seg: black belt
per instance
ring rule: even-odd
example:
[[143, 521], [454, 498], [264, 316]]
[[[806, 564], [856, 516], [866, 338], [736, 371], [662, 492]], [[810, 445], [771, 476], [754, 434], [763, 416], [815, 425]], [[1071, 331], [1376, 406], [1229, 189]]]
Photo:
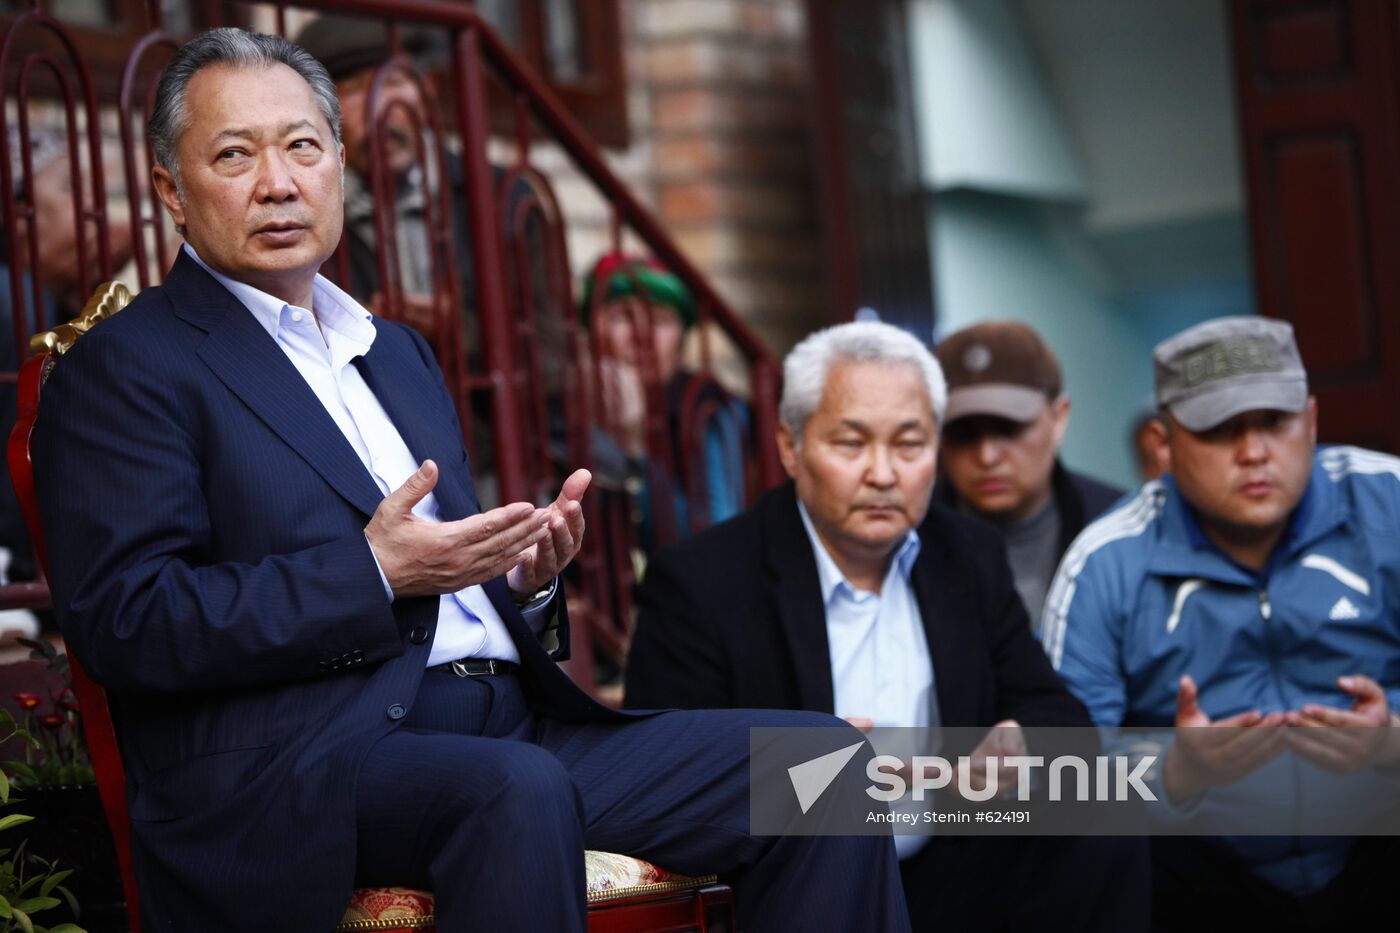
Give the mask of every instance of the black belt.
[[426, 672], [435, 672], [450, 673], [460, 677], [503, 675], [514, 672], [520, 665], [509, 661], [493, 659], [467, 658], [428, 667]]

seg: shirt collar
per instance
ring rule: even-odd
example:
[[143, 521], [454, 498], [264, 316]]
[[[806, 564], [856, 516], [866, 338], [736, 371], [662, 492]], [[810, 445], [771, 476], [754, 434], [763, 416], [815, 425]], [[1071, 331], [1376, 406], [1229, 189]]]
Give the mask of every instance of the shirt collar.
[[[807, 509], [800, 499], [797, 503], [800, 516], [816, 559], [823, 604], [829, 604], [839, 588], [844, 586], [847, 593], [853, 596], [857, 591], [844, 576], [817, 534]], [[912, 568], [921, 548], [921, 542], [916, 531], [910, 529], [894, 554], [890, 569], [885, 578], [886, 583], [895, 572], [907, 583], [912, 572]]]
[[[343, 290], [318, 273], [313, 281], [313, 300], [316, 316], [329, 341], [332, 332], [345, 340], [352, 357], [368, 353], [376, 336], [372, 315]], [[247, 308], [261, 326], [274, 340], [278, 339], [284, 316], [298, 310], [310, 313], [310, 309], [298, 309], [284, 301], [248, 284], [231, 279], [209, 266], [188, 242], [183, 247], [191, 258], [228, 290]]]

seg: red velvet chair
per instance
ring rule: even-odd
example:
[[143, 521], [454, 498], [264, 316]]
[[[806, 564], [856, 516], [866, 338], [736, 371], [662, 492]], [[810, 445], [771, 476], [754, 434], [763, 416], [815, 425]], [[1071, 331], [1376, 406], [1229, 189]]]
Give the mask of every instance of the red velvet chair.
[[[733, 892], [712, 875], [695, 878], [671, 874], [645, 861], [611, 853], [587, 852], [589, 928], [594, 933], [668, 933], [694, 930], [703, 932], [733, 930]], [[29, 444], [43, 382], [56, 361], [85, 331], [123, 308], [132, 299], [128, 290], [117, 282], [100, 286], [77, 319], [31, 339], [31, 356], [21, 368], [18, 385], [18, 415], [7, 449], [13, 483], [41, 565], [47, 577], [47, 553], [35, 495]], [[70, 657], [70, 666], [99, 790], [119, 860], [132, 933], [140, 933], [139, 902], [132, 861], [123, 764], [104, 690], [87, 676], [76, 658]], [[337, 931], [377, 931], [384, 933], [435, 931], [431, 892], [402, 888], [366, 888], [357, 890]]]

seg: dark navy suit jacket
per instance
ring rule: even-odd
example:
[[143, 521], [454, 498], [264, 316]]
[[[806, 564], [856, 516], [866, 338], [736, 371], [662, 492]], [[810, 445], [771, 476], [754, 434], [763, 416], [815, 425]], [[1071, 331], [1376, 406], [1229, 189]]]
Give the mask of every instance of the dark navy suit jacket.
[[[125, 311], [94, 329], [59, 361], [46, 385], [32, 441], [36, 483], [51, 562], [51, 584], [65, 638], [86, 669], [109, 690], [127, 768], [135, 853], [148, 930], [330, 930], [340, 918], [352, 887], [356, 847], [354, 784], [362, 757], [414, 702], [438, 618], [436, 596], [388, 601], [363, 530], [383, 495], [335, 424], [275, 341], [228, 291], [182, 252], [163, 286], [145, 290]], [[479, 511], [453, 404], [425, 341], [409, 328], [377, 319], [374, 346], [357, 365], [415, 456], [440, 465], [435, 495], [447, 520]], [[611, 715], [568, 681], [516, 610], [500, 578], [485, 586], [520, 651], [525, 688], [540, 714], [577, 722]], [[567, 651], [566, 617], [557, 654]]]

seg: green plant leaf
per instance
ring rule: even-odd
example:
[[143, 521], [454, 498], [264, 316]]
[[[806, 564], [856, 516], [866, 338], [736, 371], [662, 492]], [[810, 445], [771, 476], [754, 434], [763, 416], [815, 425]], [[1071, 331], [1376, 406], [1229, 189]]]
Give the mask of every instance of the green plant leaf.
[[33, 820], [33, 817], [23, 814], [11, 814], [0, 818], [0, 831], [14, 827]]
[[73, 869], [65, 869], [65, 870], [54, 872], [45, 879], [40, 890], [41, 896], [48, 896], [56, 886], [73, 873]]
[[37, 778], [34, 771], [27, 763], [19, 761], [5, 762], [4, 767], [15, 776], [21, 778], [26, 782], [32, 784], [37, 783]]
[[26, 933], [34, 933], [33, 923], [29, 916], [17, 907], [13, 908], [13, 918]]
[[67, 903], [73, 916], [81, 920], [81, 908], [72, 892], [66, 886], [60, 885], [53, 890], [62, 896]]
[[56, 927], [50, 928], [46, 933], [87, 933], [84, 929], [75, 924], [66, 922]]
[[3, 769], [0, 769], [0, 802], [5, 803], [9, 803], [10, 787], [10, 783], [8, 778]]
[[52, 897], [36, 897], [27, 899], [14, 906], [16, 910], [21, 910], [27, 913], [35, 913], [53, 908], [59, 906], [61, 903], [60, 899]]
[[12, 916], [12, 909], [7, 899], [2, 895], [0, 895], [0, 918], [9, 920]]

